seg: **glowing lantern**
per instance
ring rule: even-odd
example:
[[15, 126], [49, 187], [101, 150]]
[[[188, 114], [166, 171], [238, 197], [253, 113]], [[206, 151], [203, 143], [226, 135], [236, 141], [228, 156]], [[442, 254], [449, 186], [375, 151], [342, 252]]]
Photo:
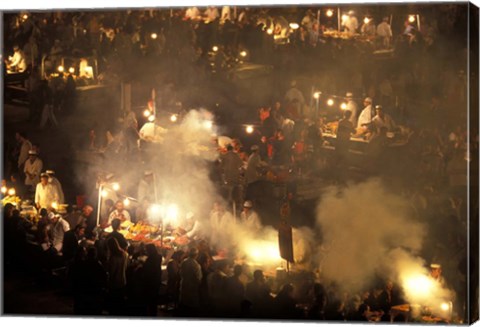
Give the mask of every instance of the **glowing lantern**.
[[51, 207], [54, 209], [58, 209], [58, 203], [54, 201], [54, 202], [51, 203]]
[[249, 126], [246, 126], [246, 133], [251, 134], [253, 133], [254, 129], [255, 128], [251, 125], [247, 125]]
[[240, 54], [241, 57], [246, 57], [247, 56], [247, 52], [245, 51], [241, 51]]
[[74, 67], [70, 67], [68, 71], [69, 71], [70, 74], [73, 74], [75, 72], [75, 68]]
[[118, 191], [120, 189], [120, 185], [117, 183], [113, 183], [112, 186], [113, 190]]
[[415, 16], [413, 15], [409, 15], [408, 20], [410, 23], [416, 22], [415, 21]]
[[327, 102], [328, 107], [329, 106], [333, 106], [334, 104], [334, 100], [332, 99], [328, 99]]
[[313, 95], [314, 98], [318, 100], [320, 98], [321, 92], [315, 92]]
[[157, 34], [156, 33], [152, 33], [150, 36], [152, 40], [153, 38], [153, 40], [157, 39]]
[[299, 24], [297, 23], [290, 23], [289, 26], [291, 29], [295, 30], [299, 28]]
[[59, 70], [57, 71], [61, 73], [64, 72], [64, 67], [60, 65], [61, 66], [58, 66], [57, 70]]
[[349, 17], [349, 16], [345, 14], [344, 13], [341, 17], [342, 22], [345, 22]]
[[1, 193], [6, 194], [7, 192], [7, 187], [3, 186], [1, 188]]
[[124, 206], [128, 207], [130, 204], [130, 200], [127, 198], [125, 198], [123, 202]]
[[269, 28], [268, 30], [267, 28], [267, 34], [272, 35], [273, 33], [273, 29]]
[[107, 197], [108, 196], [108, 192], [106, 190], [102, 190], [101, 193], [101, 197]]
[[342, 110], [346, 110], [347, 108], [347, 104], [345, 103], [341, 103], [340, 107]]
[[144, 117], [149, 117], [151, 115], [151, 111], [147, 109], [143, 112]]
[[447, 303], [442, 303], [440, 306], [441, 310], [446, 311], [448, 311], [450, 309], [450, 305]]
[[371, 20], [367, 17], [365, 17], [364, 20], [364, 24], [368, 24], [370, 21]]
[[213, 46], [212, 49], [215, 53], [216, 52], [219, 50], [218, 46]]
[[170, 121], [172, 122], [176, 122], [178, 120], [178, 116], [175, 114], [174, 114], [170, 116]]
[[149, 123], [150, 122], [153, 122], [155, 120], [155, 116], [154, 115], [150, 115], [148, 118]]
[[9, 190], [8, 188], [8, 195], [12, 196], [16, 194], [16, 192], [14, 188], [10, 188]]
[[333, 10], [329, 9], [326, 11], [327, 18], [328, 17], [332, 17], [334, 13]]

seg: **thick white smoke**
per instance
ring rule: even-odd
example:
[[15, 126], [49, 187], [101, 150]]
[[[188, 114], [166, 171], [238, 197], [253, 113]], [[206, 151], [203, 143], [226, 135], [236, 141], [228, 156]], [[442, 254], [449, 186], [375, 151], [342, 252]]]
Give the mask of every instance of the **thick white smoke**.
[[203, 110], [190, 110], [180, 123], [168, 127], [168, 131], [163, 136], [163, 140], [152, 156], [149, 166], [155, 174], [155, 182], [157, 189], [157, 201], [163, 204], [175, 204], [179, 207], [181, 216], [190, 211], [195, 213], [199, 219], [203, 219], [210, 209], [216, 196], [215, 186], [209, 177], [211, 163], [218, 157], [212, 142], [212, 128], [213, 117], [211, 113]]
[[323, 241], [317, 252], [317, 260], [322, 275], [325, 279], [337, 282], [352, 291], [358, 291], [367, 286], [377, 274], [381, 274], [391, 250], [399, 248], [407, 249], [410, 253], [417, 254], [422, 245], [422, 240], [425, 234], [423, 224], [413, 219], [406, 200], [388, 191], [377, 178], [341, 189], [337, 187], [330, 187], [323, 196], [317, 208], [317, 227], [322, 236]]

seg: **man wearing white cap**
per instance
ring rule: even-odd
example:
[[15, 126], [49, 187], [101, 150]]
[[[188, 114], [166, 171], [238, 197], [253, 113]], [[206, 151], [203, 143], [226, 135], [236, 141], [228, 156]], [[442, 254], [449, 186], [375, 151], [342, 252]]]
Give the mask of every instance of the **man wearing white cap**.
[[243, 210], [240, 217], [243, 224], [247, 229], [252, 231], [257, 232], [261, 229], [262, 226], [258, 214], [252, 209], [253, 205], [251, 201], [248, 200], [244, 202]]
[[372, 107], [372, 100], [370, 97], [366, 97], [364, 101], [364, 108], [361, 112], [358, 118], [357, 127], [357, 129], [362, 129], [366, 130], [366, 128], [364, 125], [370, 124], [374, 115], [374, 113]]
[[70, 229], [69, 223], [65, 220], [63, 218], [60, 214], [53, 214], [52, 211], [49, 215], [50, 220], [52, 224], [52, 227], [50, 231], [52, 243], [52, 246], [59, 252], [61, 252], [63, 247], [63, 242], [65, 233], [69, 231]]
[[58, 202], [62, 204], [66, 203], [65, 202], [64, 194], [62, 186], [58, 179], [55, 176], [55, 172], [52, 170], [48, 170], [45, 172], [48, 176], [48, 182], [53, 185], [57, 192], [58, 196]]
[[357, 120], [358, 112], [357, 105], [353, 100], [353, 93], [349, 92], [346, 93], [347, 106], [346, 110], [348, 110], [352, 112], [352, 113], [349, 120], [352, 122], [353, 126], [356, 126], [357, 124]]
[[38, 158], [38, 153], [34, 150], [28, 151], [29, 157], [25, 163], [24, 170], [25, 176], [26, 174], [25, 183], [26, 187], [29, 192], [32, 193], [35, 191], [36, 186], [40, 181], [40, 176], [43, 166], [42, 160]]
[[48, 180], [49, 178], [45, 172], [41, 174], [40, 182], [36, 185], [35, 198], [35, 204], [38, 209], [44, 208], [49, 209], [52, 205], [53, 202], [59, 203], [59, 198], [58, 193], [56, 187], [51, 184]]

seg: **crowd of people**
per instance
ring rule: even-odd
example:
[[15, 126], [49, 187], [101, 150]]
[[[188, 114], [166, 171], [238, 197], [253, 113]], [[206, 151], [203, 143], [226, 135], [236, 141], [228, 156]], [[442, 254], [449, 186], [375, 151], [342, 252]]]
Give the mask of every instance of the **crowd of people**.
[[[9, 14], [6, 21], [6, 44], [16, 50], [9, 67], [30, 71], [27, 86], [29, 94], [31, 120], [43, 128], [49, 119], [53, 126], [58, 125], [54, 112], [73, 110], [72, 93], [75, 86], [72, 74], [65, 73], [46, 82], [38, 69], [44, 55], [48, 55], [53, 67], [63, 53], [84, 57], [97, 56], [101, 83], [151, 79], [160, 84], [159, 108], [172, 108], [179, 102], [194, 106], [199, 99], [189, 99], [187, 89], [212, 78], [209, 57], [212, 47], [218, 45], [225, 58], [247, 48], [251, 61], [275, 66], [274, 98], [270, 103], [257, 103], [255, 109], [256, 128], [250, 136], [232, 135], [225, 144], [216, 139], [219, 152], [213, 175], [228, 207], [222, 211], [218, 202], [214, 206], [217, 211], [228, 212], [231, 203], [235, 202], [241, 222], [259, 230], [264, 222], [253, 209], [264, 197], [264, 181], [287, 185], [282, 201], [295, 201], [295, 185], [303, 178], [321, 177], [331, 184], [345, 184], [352, 166], [360, 167], [366, 176], [380, 176], [410, 200], [418, 215], [432, 226], [450, 226], [447, 241], [440, 247], [436, 242], [443, 237], [443, 227], [431, 228], [429, 242], [435, 250], [428, 259], [445, 261], [445, 271], [452, 276], [467, 275], [465, 234], [468, 223], [466, 185], [455, 183], [467, 161], [478, 160], [478, 128], [466, 129], [467, 90], [466, 61], [459, 60], [447, 70], [442, 64], [465, 52], [454, 50], [458, 42], [455, 37], [463, 12], [455, 6], [456, 16], [442, 9], [426, 9], [421, 31], [407, 21], [402, 31], [392, 29], [382, 13], [376, 16], [383, 19], [376, 29], [371, 27], [373, 18], [360, 27], [352, 12], [342, 25], [348, 32], [374, 36], [366, 51], [364, 41], [324, 38], [328, 26], [320, 25], [314, 10], [300, 10], [299, 30], [290, 30], [274, 9], [241, 8], [234, 14], [232, 8], [207, 7], [204, 12], [194, 7], [186, 9], [104, 12]], [[133, 188], [140, 203], [135, 209], [125, 208], [122, 201], [105, 201], [97, 223], [94, 205], [82, 203], [81, 210], [60, 214], [53, 204], [73, 204], [75, 195], [63, 189], [49, 163], [44, 166], [40, 144], [19, 130], [7, 156], [5, 190], [13, 188], [21, 199], [29, 199], [38, 212], [34, 221], [26, 219], [10, 204], [4, 206], [6, 266], [25, 265], [50, 273], [65, 269], [75, 304], [74, 314], [158, 315], [157, 304], [162, 303], [174, 308], [173, 315], [204, 317], [264, 318], [366, 321], [376, 319], [390, 320], [389, 307], [405, 302], [389, 281], [362, 294], [342, 294], [337, 285], [323, 285], [310, 275], [302, 283], [273, 285], [273, 278], [267, 283], [264, 273], [226, 259], [214, 261], [215, 251], [199, 231], [212, 230], [212, 242], [225, 222], [213, 215], [206, 229], [192, 213], [184, 230], [192, 246], [161, 254], [153, 244], [132, 246], [119, 231], [123, 221], [141, 222], [149, 220], [147, 211], [154, 191], [152, 173], [147, 171], [137, 180]], [[111, 158], [131, 164], [138, 161], [142, 150], [136, 147], [140, 117], [133, 117], [134, 124], [125, 123], [129, 116], [125, 115], [122, 125], [114, 128], [125, 136], [116, 145]], [[323, 73], [313, 81], [322, 94], [316, 99], [302, 78], [314, 67]], [[330, 94], [345, 102], [346, 108], [335, 110], [316, 104]], [[376, 63], [373, 52], [376, 47], [392, 50], [395, 58], [382, 64]], [[366, 141], [359, 164], [353, 157], [353, 138]], [[402, 147], [392, 147], [392, 134], [408, 136]], [[284, 46], [276, 45], [273, 36], [288, 35], [291, 42]], [[461, 299], [464, 286], [459, 280], [454, 286]], [[445, 27], [432, 18], [438, 16], [445, 17]], [[95, 199], [95, 190], [88, 190], [87, 200]], [[102, 231], [110, 225], [112, 233]], [[450, 261], [447, 254], [459, 259]], [[249, 114], [236, 114], [249, 119]]]

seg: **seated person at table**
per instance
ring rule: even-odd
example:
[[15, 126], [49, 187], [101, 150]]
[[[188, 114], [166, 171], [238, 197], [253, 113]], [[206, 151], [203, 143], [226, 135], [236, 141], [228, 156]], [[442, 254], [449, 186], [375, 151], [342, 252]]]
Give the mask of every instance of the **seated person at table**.
[[376, 114], [375, 118], [374, 116], [372, 120], [372, 121], [377, 129], [377, 130], [383, 127], [387, 127], [387, 132], [392, 132], [397, 128], [395, 123], [391, 117], [391, 116], [385, 113], [384, 112], [382, 106], [378, 105], [375, 108]]
[[124, 236], [119, 232], [121, 223], [120, 219], [116, 218], [114, 219], [113, 219], [111, 224], [113, 231], [107, 238], [115, 238], [117, 241], [120, 247], [125, 250], [128, 248], [128, 243]]
[[117, 201], [115, 204], [115, 210], [109, 215], [108, 224], [112, 224], [113, 219], [118, 218], [122, 222], [127, 221], [131, 221], [131, 218], [129, 213], [125, 208], [124, 210], [124, 205], [122, 201]]

